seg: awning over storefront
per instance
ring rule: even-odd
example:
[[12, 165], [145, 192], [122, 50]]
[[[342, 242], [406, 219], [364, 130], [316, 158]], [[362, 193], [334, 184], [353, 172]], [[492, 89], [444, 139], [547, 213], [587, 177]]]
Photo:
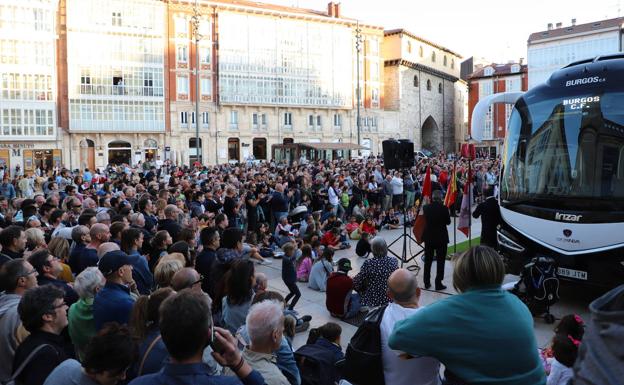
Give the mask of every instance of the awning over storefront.
[[300, 146], [314, 149], [315, 150], [334, 150], [338, 151], [345, 150], [367, 150], [368, 148], [357, 144], [340, 142], [336, 143], [330, 143], [327, 142], [323, 143], [298, 143]]

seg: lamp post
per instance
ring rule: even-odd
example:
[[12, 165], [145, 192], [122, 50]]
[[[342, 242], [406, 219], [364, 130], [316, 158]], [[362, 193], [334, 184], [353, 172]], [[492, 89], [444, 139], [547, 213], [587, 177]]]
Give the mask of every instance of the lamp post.
[[356, 78], [357, 84], [356, 88], [357, 108], [357, 116], [356, 120], [357, 128], [357, 140], [358, 148], [357, 153], [359, 156], [360, 150], [359, 148], [360, 144], [361, 120], [360, 115], [360, 105], [361, 101], [360, 82], [360, 60], [361, 38], [361, 31], [358, 20], [356, 27], [356, 74]]
[[195, 0], [193, 7], [193, 15], [191, 19], [195, 44], [195, 131], [196, 159], [199, 163], [201, 146], [200, 147], [199, 128], [199, 103], [200, 99], [199, 84], [200, 86], [199, 75], [200, 58], [199, 53], [199, 43], [202, 38], [200, 32], [201, 14], [199, 8], [198, 0]]

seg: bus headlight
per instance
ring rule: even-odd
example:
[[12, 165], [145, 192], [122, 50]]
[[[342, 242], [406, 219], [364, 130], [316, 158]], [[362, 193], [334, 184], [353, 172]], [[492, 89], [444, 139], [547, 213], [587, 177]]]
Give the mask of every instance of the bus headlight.
[[520, 245], [513, 240], [512, 240], [511, 236], [508, 236], [499, 230], [498, 232], [497, 230], [497, 235], [498, 243], [502, 246], [519, 253], [523, 253], [526, 249]]

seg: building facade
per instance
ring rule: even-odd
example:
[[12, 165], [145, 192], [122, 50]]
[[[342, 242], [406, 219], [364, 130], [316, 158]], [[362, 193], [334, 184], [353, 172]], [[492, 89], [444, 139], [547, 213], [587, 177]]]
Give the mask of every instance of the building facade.
[[468, 111], [469, 127], [468, 134], [477, 129], [483, 130], [483, 141], [477, 146], [477, 150], [483, 153], [487, 153], [491, 156], [495, 156], [501, 153], [504, 138], [506, 134], [508, 121], [513, 107], [509, 104], [497, 104], [490, 107], [485, 122], [485, 127], [472, 127], [470, 121], [475, 105], [483, 98], [496, 93], [526, 91], [528, 87], [527, 65], [520, 63], [508, 63], [506, 64], [489, 64], [477, 70], [468, 77]]
[[65, 46], [59, 58], [62, 63], [59, 69], [59, 76], [63, 78], [64, 92], [59, 102], [61, 113], [61, 125], [66, 131], [62, 145], [69, 150], [64, 158], [65, 164], [75, 167], [102, 168], [109, 164], [135, 163], [148, 160], [154, 161], [164, 157], [164, 147], [166, 143], [165, 94], [165, 33], [166, 11], [165, 3], [154, 0], [109, 0], [105, 2], [97, 0], [61, 0], [61, 12], [67, 14], [61, 26]]
[[462, 121], [463, 117], [456, 120], [455, 114], [464, 110], [455, 107], [462, 87], [456, 90], [459, 78], [461, 56], [446, 48], [430, 42], [403, 29], [386, 31], [383, 45], [385, 96], [385, 110], [397, 112], [399, 120], [396, 134], [413, 141], [416, 149], [426, 149], [434, 151], [452, 151], [455, 146], [456, 121]]
[[[382, 107], [383, 87], [381, 48], [384, 30], [380, 27], [365, 25], [341, 17], [339, 4], [329, 3], [327, 13], [294, 8], [239, 1], [235, 2], [201, 3], [196, 10], [192, 1], [168, 1], [169, 28], [168, 33], [169, 52], [177, 53], [168, 60], [172, 157], [185, 163], [197, 160], [196, 120], [199, 122], [199, 158], [202, 163], [240, 161], [252, 157], [256, 159], [271, 159], [271, 145], [291, 142], [357, 142], [357, 125], [356, 112], [357, 94], [356, 40], [360, 35], [361, 143], [375, 151], [383, 125]], [[200, 120], [195, 118], [196, 49], [199, 53]], [[200, 14], [198, 49], [195, 40], [193, 15]]]
[[56, 24], [57, 0], [5, 0], [0, 3], [0, 165], [15, 172], [16, 168], [20, 171], [31, 173], [38, 167], [45, 167], [51, 169], [62, 164], [63, 149], [58, 140], [60, 132], [57, 128], [56, 100], [57, 96], [56, 55]]
[[531, 34], [528, 40], [528, 67], [529, 89], [547, 81], [553, 72], [573, 62], [598, 56], [622, 52], [623, 46], [623, 31], [624, 17], [610, 19], [576, 25], [576, 20], [572, 19], [571, 26], [563, 27], [562, 23], [548, 24], [547, 30]]

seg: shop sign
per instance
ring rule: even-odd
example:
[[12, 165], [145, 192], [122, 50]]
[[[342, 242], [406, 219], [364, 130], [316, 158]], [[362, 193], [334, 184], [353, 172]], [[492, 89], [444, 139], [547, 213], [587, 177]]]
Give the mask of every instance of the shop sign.
[[34, 149], [35, 145], [34, 144], [26, 143], [0, 143], [0, 149]]

